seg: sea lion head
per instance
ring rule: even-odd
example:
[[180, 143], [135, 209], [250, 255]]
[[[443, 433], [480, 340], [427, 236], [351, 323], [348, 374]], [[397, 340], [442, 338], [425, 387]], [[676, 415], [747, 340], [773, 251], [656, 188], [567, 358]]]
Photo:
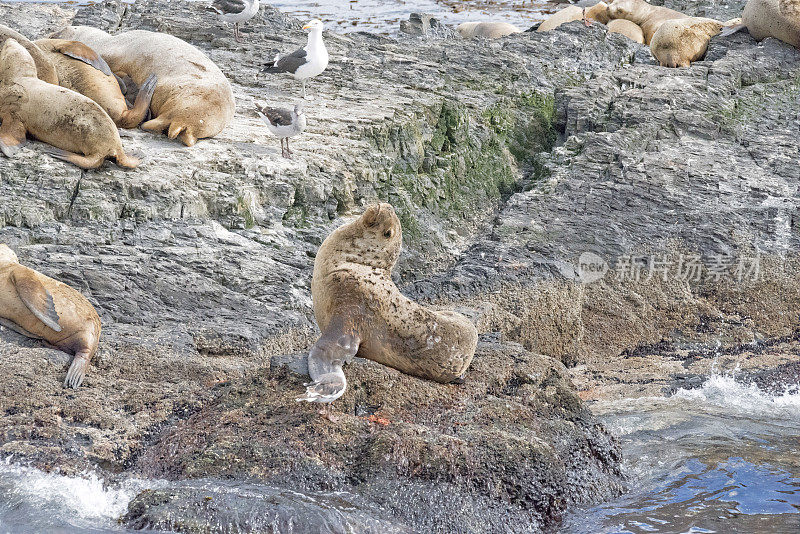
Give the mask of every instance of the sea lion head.
[[0, 244], [0, 267], [12, 264], [18, 263], [18, 258], [14, 252], [5, 244]]
[[29, 52], [20, 44], [14, 39], [9, 38], [5, 42], [0, 53], [0, 81], [11, 80], [20, 77], [37, 77], [37, 69], [34, 61]]
[[614, 0], [607, 5], [607, 14], [613, 19], [623, 18], [628, 19], [639, 9], [639, 4], [642, 0]]
[[354, 263], [380, 269], [391, 270], [399, 257], [402, 243], [402, 231], [400, 221], [391, 205], [387, 203], [370, 205], [358, 219], [339, 228], [326, 239], [318, 254], [318, 259], [323, 258], [330, 267], [343, 263]]

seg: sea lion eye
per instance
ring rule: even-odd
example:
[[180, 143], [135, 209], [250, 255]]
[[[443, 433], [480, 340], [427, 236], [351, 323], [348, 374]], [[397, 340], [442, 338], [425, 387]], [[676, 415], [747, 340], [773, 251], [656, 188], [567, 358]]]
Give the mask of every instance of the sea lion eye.
[[384, 232], [384, 237], [389, 238], [391, 238], [393, 234], [393, 231], [390, 229]]

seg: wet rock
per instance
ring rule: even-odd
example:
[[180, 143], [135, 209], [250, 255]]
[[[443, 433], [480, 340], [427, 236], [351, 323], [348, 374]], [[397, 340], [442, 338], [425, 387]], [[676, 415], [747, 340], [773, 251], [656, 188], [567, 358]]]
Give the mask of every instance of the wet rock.
[[[582, 404], [569, 381], [565, 368], [553, 359], [529, 353], [514, 343], [481, 342], [470, 372], [463, 385], [440, 386], [361, 359], [346, 368], [349, 390], [333, 405], [334, 423], [319, 415], [314, 405], [298, 405], [293, 398], [303, 392], [304, 377], [276, 364], [256, 377], [223, 385], [214, 401], [164, 434], [137, 460], [134, 470], [139, 476], [162, 478], [210, 477], [263, 482], [305, 492], [344, 492], [357, 495], [397, 524], [410, 526], [414, 532], [534, 532], [557, 521], [569, 505], [613, 496], [622, 489], [617, 445]], [[183, 504], [165, 506], [175, 514]]]

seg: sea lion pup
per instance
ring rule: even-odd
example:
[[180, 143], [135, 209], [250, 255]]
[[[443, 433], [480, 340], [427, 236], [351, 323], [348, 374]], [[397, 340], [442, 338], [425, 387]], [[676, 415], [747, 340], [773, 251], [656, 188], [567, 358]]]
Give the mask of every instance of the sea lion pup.
[[8, 27], [0, 25], [0, 47], [1, 49], [6, 40], [10, 38], [15, 40], [25, 48], [30, 54], [35, 62], [39, 79], [51, 84], [58, 85], [58, 78], [55, 67], [45, 53], [36, 45], [23, 35]]
[[584, 8], [574, 5], [568, 6], [554, 14], [540, 24], [536, 31], [541, 32], [551, 31], [563, 24], [575, 21], [582, 20], [589, 26], [591, 21], [596, 21], [604, 24], [608, 23], [609, 19], [607, 12], [608, 5], [604, 2], [599, 2], [592, 6]]
[[471, 363], [477, 345], [477, 329], [466, 317], [452, 311], [433, 311], [414, 302], [402, 295], [392, 280], [391, 271], [399, 256], [402, 243], [401, 223], [390, 204], [371, 205], [356, 221], [340, 227], [327, 237], [317, 253], [312, 281], [312, 293], [315, 317], [322, 335], [309, 354], [309, 372], [313, 381], [302, 400], [329, 402], [342, 395], [346, 387], [346, 381], [340, 367], [357, 355], [394, 368], [408, 374], [442, 383], [451, 382], [462, 377]]
[[139, 90], [133, 108], [129, 109], [117, 79], [101, 56], [82, 42], [59, 39], [40, 39], [33, 43], [44, 52], [56, 69], [59, 85], [83, 94], [99, 104], [109, 115], [119, 128], [135, 128], [142, 123], [148, 111], [157, 80], [156, 76], [151, 74]]
[[15, 39], [7, 39], [0, 53], [0, 149], [9, 158], [26, 139], [26, 133], [52, 146], [42, 149], [46, 153], [74, 164], [85, 169], [97, 168], [108, 158], [114, 158], [120, 167], [134, 168], [139, 164], [138, 159], [125, 155], [116, 125], [99, 105], [87, 97], [69, 89], [44, 82], [37, 77], [37, 69], [31, 56]]
[[152, 73], [159, 78], [150, 105], [154, 118], [141, 125], [142, 129], [156, 133], [166, 131], [170, 139], [177, 138], [187, 146], [193, 146], [199, 138], [213, 137], [223, 130], [232, 120], [235, 108], [234, 99], [230, 83], [218, 67], [202, 52], [188, 43], [168, 34], [139, 30], [135, 30], [112, 35], [96, 28], [72, 25], [50, 37], [81, 41], [100, 54], [109, 65], [114, 73], [122, 77], [129, 75], [137, 86], [141, 87]]
[[78, 388], [82, 384], [91, 359], [96, 352], [101, 332], [101, 322], [95, 309], [84, 296], [69, 286], [19, 264], [16, 254], [6, 245], [0, 243], [0, 324], [28, 337], [43, 340], [59, 350], [75, 356], [64, 380], [64, 387]]
[[634, 41], [643, 44], [644, 42], [644, 35], [640, 26], [626, 19], [613, 19], [607, 24], [608, 32], [611, 33], [618, 33], [625, 36]]
[[661, 66], [670, 67], [689, 67], [691, 63], [700, 60], [705, 56], [710, 39], [721, 32], [724, 23], [709, 18], [691, 17], [692, 18], [668, 20], [664, 22], [655, 33], [650, 43], [651, 52]]
[[625, 19], [633, 22], [640, 26], [643, 31], [644, 37], [644, 44], [649, 45], [656, 30], [667, 20], [688, 18], [688, 16], [677, 11], [662, 7], [654, 6], [643, 0], [612, 0], [608, 6], [608, 13], [611, 19]]
[[800, 0], [748, 0], [743, 12], [741, 23], [733, 25], [723, 30], [722, 35], [729, 35], [746, 27], [748, 31], [755, 39], [760, 41], [768, 37], [773, 37], [800, 49]]
[[515, 33], [521, 33], [522, 31], [514, 25], [504, 22], [466, 22], [458, 25], [456, 29], [462, 38], [467, 38], [482, 37], [492, 39], [500, 38]]

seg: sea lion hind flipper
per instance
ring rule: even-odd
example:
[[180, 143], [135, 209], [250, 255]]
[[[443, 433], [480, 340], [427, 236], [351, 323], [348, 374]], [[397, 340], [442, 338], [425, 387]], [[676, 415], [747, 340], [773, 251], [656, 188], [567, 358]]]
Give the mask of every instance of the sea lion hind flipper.
[[0, 125], [0, 150], [5, 156], [10, 158], [14, 156], [18, 150], [24, 143], [26, 139], [26, 135], [27, 131], [23, 123], [19, 119], [7, 114], [2, 117], [2, 125]]
[[19, 145], [7, 145], [0, 136], [0, 153], [11, 159], [19, 150]]
[[35, 316], [44, 324], [56, 332], [61, 332], [62, 328], [59, 323], [60, 319], [55, 307], [53, 298], [51, 294], [32, 271], [27, 269], [16, 269], [11, 276], [11, 280], [20, 298], [25, 305], [31, 312]]
[[161, 133], [170, 126], [170, 119], [164, 116], [160, 116], [153, 119], [147, 121], [140, 125], [141, 129], [154, 133]]
[[725, 37], [731, 35], [740, 31], [741, 30], [746, 28], [746, 24], [738, 24], [731, 26], [723, 27], [723, 28], [719, 35], [721, 37]]
[[64, 387], [69, 387], [76, 389], [82, 384], [89, 366], [89, 351], [81, 351], [76, 354], [71, 364], [64, 381]]
[[54, 147], [53, 146], [45, 145], [41, 150], [52, 157], [71, 163], [79, 167], [87, 170], [91, 169], [95, 169], [99, 167], [103, 164], [105, 158], [101, 156], [92, 157], [84, 156]]
[[109, 66], [104, 59], [91, 48], [85, 44], [79, 41], [70, 41], [66, 40], [55, 44], [53, 48], [62, 54], [85, 63], [95, 68], [108, 76], [114, 75]]
[[121, 128], [135, 128], [141, 124], [147, 116], [149, 111], [150, 105], [155, 89], [157, 81], [157, 75], [151, 74], [139, 90], [137, 94], [133, 105], [130, 109], [126, 109], [121, 115], [118, 123]]

